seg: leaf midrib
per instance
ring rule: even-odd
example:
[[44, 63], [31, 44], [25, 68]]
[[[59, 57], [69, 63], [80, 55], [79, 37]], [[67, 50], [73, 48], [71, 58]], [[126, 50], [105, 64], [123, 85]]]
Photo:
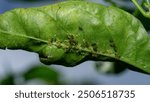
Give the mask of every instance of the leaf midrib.
[[44, 43], [48, 43], [48, 41], [41, 39], [31, 36], [26, 36], [28, 35], [14, 33], [12, 34], [11, 32], [0, 30], [1, 34], [8, 34], [8, 35], [20, 37], [34, 40], [39, 41]]
[[[50, 45], [50, 44], [56, 46], [60, 46], [65, 49], [71, 48], [65, 44], [62, 43], [58, 45], [57, 43], [51, 43], [49, 44], [49, 42], [45, 40], [30, 36], [17, 34], [18, 33], [15, 34], [14, 32], [13, 34], [10, 32], [5, 31], [1, 30], [0, 31], [1, 33], [0, 34], [7, 34], [13, 36], [21, 37], [34, 40], [42, 42], [46, 44]], [[110, 55], [101, 53], [99, 52], [92, 51], [87, 49], [76, 47], [72, 47], [73, 49], [81, 51], [88, 53], [89, 53], [95, 54], [99, 56], [104, 56], [113, 58], [122, 62], [125, 62], [136, 67], [140, 68], [141, 69], [140, 67], [136, 65], [131, 63], [128, 61], [126, 61], [122, 59], [122, 60]]]

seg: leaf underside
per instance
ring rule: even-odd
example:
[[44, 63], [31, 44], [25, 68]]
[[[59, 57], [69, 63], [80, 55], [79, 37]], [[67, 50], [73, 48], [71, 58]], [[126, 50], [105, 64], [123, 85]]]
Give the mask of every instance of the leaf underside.
[[148, 34], [139, 20], [134, 17], [130, 14], [118, 8], [112, 6], [108, 7], [98, 4], [89, 2], [79, 1], [69, 1], [41, 7], [33, 8], [21, 8], [12, 10], [4, 13], [0, 15], [0, 48], [3, 49], [7, 48], [12, 49], [22, 49], [38, 53], [41, 61], [46, 64], [58, 64], [68, 66], [73, 66], [87, 60], [113, 61], [120, 61], [127, 66], [132, 69], [137, 71], [141, 71], [146, 73], [150, 73], [150, 42]]

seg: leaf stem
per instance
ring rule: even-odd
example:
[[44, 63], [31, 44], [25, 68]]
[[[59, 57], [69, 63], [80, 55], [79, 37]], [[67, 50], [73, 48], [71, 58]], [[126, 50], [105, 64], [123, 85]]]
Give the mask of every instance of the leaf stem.
[[[137, 7], [133, 13], [133, 15], [137, 17], [138, 16], [140, 12], [138, 8]], [[146, 1], [142, 0], [142, 3], [139, 5], [144, 5], [144, 2]]]
[[[142, 14], [144, 16], [148, 18], [150, 18], [150, 11], [146, 11], [141, 7], [137, 1], [138, 0], [132, 0], [132, 1]], [[146, 3], [148, 5], [150, 5], [150, 4], [149, 0], [147, 0]]]

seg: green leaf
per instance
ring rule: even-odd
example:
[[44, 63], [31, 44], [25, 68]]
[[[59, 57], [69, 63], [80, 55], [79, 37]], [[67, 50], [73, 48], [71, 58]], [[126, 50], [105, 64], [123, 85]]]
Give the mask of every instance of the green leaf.
[[69, 66], [73, 66], [87, 60], [112, 61], [119, 61], [131, 65], [128, 67], [137, 71], [141, 71], [150, 74], [150, 39], [147, 32], [143, 26], [140, 21], [130, 14], [118, 8], [112, 6], [108, 7], [98, 4], [89, 2], [79, 1], [67, 1], [63, 2], [46, 6], [34, 8], [23, 8], [12, 10], [0, 15], [0, 48], [5, 49], [5, 48], [14, 49], [22, 49], [30, 51], [39, 53], [40, 61], [46, 64], [59, 64]]
[[35, 79], [40, 79], [44, 81], [49, 84], [59, 84], [59, 73], [55, 71], [52, 69], [50, 68], [52, 67], [49, 68], [45, 66], [36, 66], [32, 68], [25, 73], [23, 74], [25, 75], [23, 75], [26, 81], [32, 80]]
[[10, 74], [7, 75], [7, 76], [0, 80], [0, 85], [15, 85], [15, 79], [14, 75]]

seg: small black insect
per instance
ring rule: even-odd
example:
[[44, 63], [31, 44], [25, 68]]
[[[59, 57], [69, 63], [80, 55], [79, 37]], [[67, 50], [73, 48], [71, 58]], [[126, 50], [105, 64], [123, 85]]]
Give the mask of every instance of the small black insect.
[[93, 49], [93, 51], [97, 52], [97, 50], [98, 48], [96, 43], [92, 43], [91, 45]]
[[56, 42], [56, 38], [51, 38], [50, 41], [51, 43]]
[[68, 36], [67, 34], [67, 37], [69, 41], [70, 45], [74, 46], [78, 44], [79, 43], [75, 40], [74, 36], [69, 34]]
[[78, 30], [79, 28], [79, 31], [83, 31], [83, 28], [79, 26]]

